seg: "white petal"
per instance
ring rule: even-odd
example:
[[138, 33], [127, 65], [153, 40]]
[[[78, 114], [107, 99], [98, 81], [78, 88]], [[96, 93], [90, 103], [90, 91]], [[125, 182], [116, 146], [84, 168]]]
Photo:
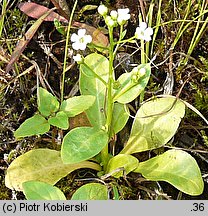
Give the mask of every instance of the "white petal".
[[79, 40], [79, 36], [77, 34], [73, 33], [71, 36], [71, 41], [74, 42], [78, 41]]
[[87, 43], [91, 43], [92, 41], [92, 37], [89, 35], [85, 35], [84, 38], [84, 42]]
[[146, 40], [145, 39], [145, 37], [143, 31], [142, 32], [140, 28], [140, 32], [139, 30], [135, 33], [135, 37], [138, 39]]
[[125, 9], [126, 13], [129, 13], [130, 12], [129, 8], [127, 8]]
[[82, 60], [82, 56], [80, 54], [76, 54], [78, 55], [73, 56], [74, 61], [79, 62], [83, 61]]
[[79, 50], [80, 44], [79, 42], [76, 42], [72, 44], [72, 48], [75, 50]]
[[141, 33], [140, 38], [141, 40], [145, 40], [144, 34], [143, 36]]
[[117, 12], [118, 10], [118, 15], [121, 14], [122, 14], [123, 10], [124, 9], [118, 9]]
[[137, 39], [141, 39], [142, 32], [140, 28], [141, 27], [137, 27], [136, 29], [135, 36]]
[[131, 72], [132, 73], [137, 73], [138, 71], [138, 66], [136, 67], [134, 67]]
[[130, 19], [130, 14], [126, 14], [124, 17], [124, 21], [125, 19], [126, 21]]
[[137, 27], [135, 32], [140, 32], [140, 30], [141, 32], [140, 27]]
[[86, 43], [80, 43], [79, 46], [80, 51], [81, 50], [85, 50], [86, 48]]
[[123, 21], [123, 17], [122, 16], [118, 16], [117, 21], [120, 25], [121, 25]]
[[153, 29], [149, 27], [145, 30], [145, 35], [152, 35], [153, 33]]
[[141, 30], [145, 30], [147, 28], [147, 24], [145, 22], [141, 22], [139, 25], [139, 26]]
[[118, 9], [118, 14], [121, 15], [128, 14], [129, 12], [129, 8], [124, 8], [126, 9]]
[[151, 37], [148, 35], [149, 36], [144, 36], [144, 40], [148, 42], [149, 41], [151, 41]]
[[86, 33], [86, 29], [79, 29], [78, 32], [78, 36], [83, 37]]

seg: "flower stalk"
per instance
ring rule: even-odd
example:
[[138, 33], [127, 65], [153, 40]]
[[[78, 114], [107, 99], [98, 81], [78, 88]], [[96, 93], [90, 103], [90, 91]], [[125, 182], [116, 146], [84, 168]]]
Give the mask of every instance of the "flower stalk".
[[68, 48], [70, 32], [71, 27], [74, 13], [75, 13], [76, 5], [77, 7], [78, 0], [76, 0], [73, 7], [70, 18], [67, 30], [66, 42], [65, 49], [64, 59], [63, 70], [62, 78], [61, 89], [61, 103], [63, 102], [64, 96], [64, 88], [65, 76], [67, 65], [67, 64]]
[[[113, 27], [109, 27], [109, 38], [110, 42], [109, 55], [109, 75], [107, 89], [107, 113], [106, 124], [106, 128], [108, 132], [109, 136], [109, 140], [111, 137], [110, 138], [111, 133], [111, 126], [114, 103], [113, 100], [113, 94], [112, 96], [113, 91], [114, 73], [113, 65], [114, 55], [114, 48], [113, 31]], [[106, 171], [107, 166], [109, 159], [108, 145], [106, 145], [101, 152], [101, 159], [104, 171]]]

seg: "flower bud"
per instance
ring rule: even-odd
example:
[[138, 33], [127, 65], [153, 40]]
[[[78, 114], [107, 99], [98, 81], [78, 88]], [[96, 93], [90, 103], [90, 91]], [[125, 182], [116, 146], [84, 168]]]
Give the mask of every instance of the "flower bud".
[[117, 20], [118, 15], [117, 11], [113, 10], [110, 12], [111, 17], [113, 20]]
[[132, 82], [137, 83], [139, 78], [138, 79], [138, 75], [136, 74], [132, 74], [131, 77]]
[[134, 67], [131, 72], [132, 74], [133, 72], [133, 74], [138, 72], [138, 66], [136, 67]]
[[113, 89], [118, 90], [121, 86], [120, 82], [119, 81], [115, 81], [113, 84]]
[[115, 27], [116, 25], [116, 21], [115, 21], [109, 16], [107, 16], [105, 20], [107, 26], [111, 27]]
[[100, 5], [98, 8], [98, 13], [103, 16], [106, 16], [108, 12], [108, 8], [104, 5]]
[[146, 69], [145, 68], [141, 68], [139, 71], [139, 73], [140, 77], [144, 76], [146, 72]]
[[139, 69], [139, 66], [135, 67], [134, 67], [131, 72], [132, 73], [131, 78], [132, 81], [136, 83], [137, 83], [139, 79], [145, 75], [146, 71], [146, 69], [144, 67]]

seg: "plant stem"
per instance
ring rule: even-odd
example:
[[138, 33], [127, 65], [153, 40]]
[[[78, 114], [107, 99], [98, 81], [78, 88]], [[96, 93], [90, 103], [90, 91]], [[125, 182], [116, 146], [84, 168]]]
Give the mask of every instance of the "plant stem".
[[178, 29], [177, 34], [171, 46], [172, 51], [175, 47], [175, 46], [182, 35], [183, 33], [186, 29], [191, 23], [192, 22], [188, 22], [188, 23], [184, 28], [185, 21], [189, 14], [191, 8], [192, 2], [193, 1], [189, 0], [186, 10], [186, 13], [181, 24], [180, 23], [180, 28]]
[[120, 26], [119, 40], [114, 51], [114, 56], [115, 56], [119, 46], [119, 42], [120, 42], [122, 38], [121, 39], [123, 30], [123, 25]]
[[122, 44], [129, 42], [130, 42], [135, 39], [135, 36], [131, 36], [133, 37], [123, 40], [121, 40], [115, 43], [119, 44], [124, 43]]
[[[145, 49], [145, 45], [144, 40], [141, 40], [141, 64], [145, 64], [146, 62]], [[144, 89], [140, 94], [139, 100], [141, 104], [142, 103], [144, 98]]]
[[154, 43], [156, 39], [157, 33], [158, 33], [161, 21], [161, 13], [162, 15], [161, 10], [162, 0], [159, 0], [157, 13], [156, 24], [156, 25], [153, 36], [152, 41], [151, 49], [150, 54], [151, 58], [153, 55]]
[[113, 101], [115, 101], [121, 96], [127, 92], [133, 87], [138, 84], [136, 83], [131, 82], [129, 85], [121, 89], [121, 91], [116, 94], [116, 92], [113, 96]]
[[[109, 137], [110, 140], [111, 132], [111, 126], [113, 109], [113, 105], [114, 105], [112, 96], [112, 92], [114, 76], [114, 72], [113, 65], [114, 55], [113, 51], [114, 47], [113, 34], [113, 28], [111, 27], [109, 27], [109, 37], [110, 41], [109, 58], [109, 74], [107, 92], [107, 114], [106, 125]], [[107, 165], [109, 160], [108, 149], [108, 143], [103, 149], [101, 152], [101, 158], [103, 166], [104, 171], [106, 171]]]
[[[151, 27], [152, 25], [153, 13], [154, 9], [154, 5], [151, 1], [149, 8], [148, 15], [148, 27]], [[150, 52], [150, 43], [148, 42], [146, 42], [145, 47], [145, 52], [146, 56], [145, 63], [147, 63], [147, 59], [149, 58], [153, 58], [149, 56]]]
[[69, 41], [70, 31], [72, 23], [73, 16], [75, 11], [76, 5], [77, 7], [78, 0], [75, 1], [75, 2], [71, 13], [69, 22], [67, 30], [66, 42], [65, 47], [65, 53], [64, 57], [63, 72], [62, 78], [61, 89], [61, 103], [63, 102], [64, 96], [64, 88], [65, 76], [67, 65], [65, 64], [67, 64], [68, 48]]
[[144, 40], [141, 40], [141, 64], [145, 64], [146, 63], [145, 54], [145, 47]]
[[[189, 59], [189, 57], [192, 53], [194, 49], [199, 41], [203, 33], [206, 28], [208, 20], [208, 18], [206, 18], [206, 19], [201, 27], [200, 28], [200, 23], [203, 18], [203, 16], [200, 16], [198, 20], [197, 21], [197, 22], [194, 33], [192, 37], [191, 44], [190, 42], [189, 48], [187, 54], [187, 56], [184, 61], [184, 65], [186, 65]], [[205, 9], [206, 5], [206, 1], [204, 0], [203, 1], [201, 6], [200, 15], [201, 15]]]
[[2, 10], [0, 18], [0, 38], [2, 38], [2, 33], [4, 26], [5, 23], [4, 23], [6, 12], [7, 4], [7, 0], [3, 0], [2, 6]]
[[114, 47], [113, 34], [113, 29], [111, 28], [109, 29], [110, 37], [110, 42], [109, 59], [109, 72], [108, 87], [107, 104], [107, 119], [106, 123], [108, 128], [109, 133], [110, 133], [110, 129], [112, 118], [113, 105], [112, 92], [114, 77], [114, 72], [113, 65], [114, 55], [113, 51]]
[[[82, 65], [88, 69], [86, 70], [88, 70], [98, 79], [106, 86], [107, 86], [107, 84], [103, 78], [102, 80], [102, 77], [98, 75], [98, 74], [94, 72], [94, 70], [90, 68], [87, 64], [83, 62]], [[86, 75], [87, 77], [87, 74]]]

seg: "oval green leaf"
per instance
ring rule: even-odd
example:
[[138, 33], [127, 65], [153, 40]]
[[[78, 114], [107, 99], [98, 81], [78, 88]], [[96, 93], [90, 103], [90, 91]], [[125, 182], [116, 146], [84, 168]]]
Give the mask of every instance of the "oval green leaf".
[[[117, 178], [118, 178], [126, 174], [126, 175], [137, 168], [138, 166], [139, 161], [138, 160], [136, 157], [130, 155], [120, 154], [110, 159], [107, 166], [107, 170], [106, 172]], [[119, 170], [119, 168], [122, 168], [122, 170]]]
[[90, 183], [82, 186], [74, 193], [71, 199], [72, 200], [107, 200], [108, 198], [108, 191], [107, 186], [97, 183]]
[[115, 103], [114, 106], [112, 120], [112, 132], [111, 136], [114, 136], [112, 135], [116, 134], [123, 129], [127, 122], [129, 118], [128, 109], [126, 105], [125, 104]]
[[44, 182], [36, 181], [28, 181], [23, 183], [23, 192], [27, 200], [66, 200], [66, 198], [63, 192], [58, 188], [50, 184]]
[[120, 83], [120, 87], [114, 92], [114, 101], [124, 104], [128, 103], [132, 101], [140, 95], [140, 94], [144, 89], [148, 83], [150, 76], [151, 72], [151, 68], [150, 64], [141, 64], [140, 66], [139, 64], [138, 70], [142, 68], [145, 68], [146, 72], [144, 76], [141, 77], [138, 81], [139, 82], [133, 82], [132, 79], [133, 72], [127, 73], [122, 74], [118, 79], [118, 83]]
[[146, 179], [154, 181], [165, 181], [171, 184], [178, 189], [183, 192], [187, 194], [195, 196], [195, 195], [199, 195], [203, 192], [204, 186], [203, 179], [202, 179], [200, 170], [194, 158], [189, 154], [184, 151], [180, 150], [169, 150], [162, 154], [144, 162], [140, 162], [138, 168], [133, 172], [141, 173]]
[[45, 182], [53, 185], [68, 174], [77, 169], [84, 168], [89, 168], [100, 171], [100, 166], [92, 162], [85, 161], [77, 164], [69, 165], [63, 164], [59, 151], [52, 150], [48, 149], [36, 149], [28, 152], [18, 157], [12, 162], [7, 170], [5, 179], [5, 183], [8, 188], [13, 189], [20, 191], [23, 189], [22, 184], [27, 181], [32, 181], [30, 180]]
[[41, 87], [39, 87], [38, 90], [38, 109], [42, 115], [46, 116], [46, 117], [57, 111], [58, 111], [59, 107], [59, 103], [56, 97], [54, 96], [45, 89]]
[[91, 158], [98, 154], [104, 147], [108, 142], [108, 136], [106, 132], [105, 131], [90, 127], [77, 127], [66, 134], [63, 140], [61, 151], [61, 155], [62, 159], [65, 164], [71, 164], [80, 162]]
[[29, 136], [43, 134], [49, 131], [50, 129], [50, 125], [46, 119], [42, 116], [38, 114], [37, 114], [32, 117], [24, 121], [20, 126], [14, 133], [15, 138], [17, 138]]
[[[94, 76], [90, 70], [83, 65], [81, 63], [80, 68], [80, 72], [81, 72], [79, 81], [80, 89], [82, 95], [92, 95], [96, 97], [95, 103], [86, 111], [86, 113], [91, 124], [91, 125], [100, 129], [104, 125], [105, 125], [106, 120], [104, 110], [105, 105], [106, 85], [100, 80], [95, 76]], [[108, 76], [109, 64], [108, 59], [101, 55], [99, 54], [93, 53], [84, 58], [85, 63], [99, 76], [105, 81], [107, 82], [108, 80]]]
[[129, 140], [124, 148], [121, 153], [130, 154], [158, 148], [164, 145], [174, 136], [185, 113], [185, 104], [178, 99], [174, 97], [167, 97], [165, 98], [157, 98], [153, 100], [147, 102], [142, 105], [138, 111], [135, 117], [132, 128]]
[[63, 102], [61, 105], [60, 110], [65, 112], [66, 113], [68, 117], [73, 117], [81, 113], [86, 110], [94, 104], [95, 100], [95, 96], [89, 95], [82, 95], [80, 96], [76, 96], [68, 99], [64, 101]]
[[69, 128], [69, 124], [68, 117], [66, 113], [62, 111], [59, 112], [55, 115], [57, 116], [51, 117], [49, 118], [48, 121], [51, 125], [55, 126], [64, 130], [67, 130]]

